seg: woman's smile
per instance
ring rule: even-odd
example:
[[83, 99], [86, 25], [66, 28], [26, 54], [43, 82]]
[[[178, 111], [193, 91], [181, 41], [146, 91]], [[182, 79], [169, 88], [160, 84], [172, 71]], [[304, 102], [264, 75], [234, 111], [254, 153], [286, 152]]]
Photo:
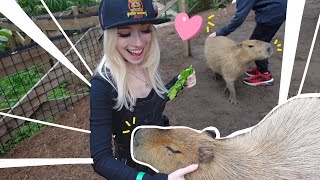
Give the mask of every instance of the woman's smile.
[[131, 50], [127, 49], [127, 50], [131, 55], [134, 59], [140, 59], [142, 57], [143, 53], [143, 50], [145, 49], [139, 49]]
[[118, 35], [116, 47], [121, 56], [129, 63], [134, 64], [141, 64], [144, 58], [145, 50], [147, 46], [151, 40], [151, 29], [150, 31], [151, 25], [149, 24], [135, 24], [137, 25], [133, 25], [117, 28]]

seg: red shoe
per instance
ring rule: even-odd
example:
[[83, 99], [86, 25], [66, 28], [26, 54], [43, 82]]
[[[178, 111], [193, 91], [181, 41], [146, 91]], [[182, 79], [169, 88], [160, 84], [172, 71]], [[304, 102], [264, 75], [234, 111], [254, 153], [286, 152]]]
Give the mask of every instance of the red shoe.
[[247, 78], [244, 78], [243, 83], [244, 83], [251, 86], [269, 86], [273, 85], [273, 83], [274, 79], [272, 77], [270, 73], [263, 73], [257, 72], [259, 73], [255, 75]]
[[259, 73], [259, 69], [257, 68], [252, 68], [248, 70], [244, 73], [249, 77], [259, 74], [257, 73]]

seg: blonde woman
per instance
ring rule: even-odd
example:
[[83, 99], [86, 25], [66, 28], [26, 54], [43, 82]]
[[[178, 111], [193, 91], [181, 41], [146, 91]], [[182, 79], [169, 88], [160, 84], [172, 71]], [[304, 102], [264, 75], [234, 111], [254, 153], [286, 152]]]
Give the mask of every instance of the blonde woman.
[[[94, 168], [96, 172], [109, 180], [115, 179], [119, 180], [124, 179], [135, 179], [139, 180], [144, 179], [184, 179], [184, 175], [197, 169], [197, 165], [191, 165], [187, 167], [176, 171], [168, 175], [159, 173], [157, 174], [148, 168], [137, 164], [131, 159], [129, 146], [131, 133], [134, 128], [139, 125], [155, 125], [168, 126], [169, 122], [166, 116], [162, 115], [167, 99], [166, 95], [168, 90], [177, 80], [178, 76], [174, 77], [165, 87], [158, 72], [158, 68], [160, 59], [160, 52], [155, 33], [155, 29], [153, 24], [158, 24], [169, 21], [166, 19], [156, 19], [155, 12], [151, 0], [102, 0], [99, 11], [99, 15], [101, 26], [104, 31], [104, 56], [101, 61], [91, 82], [90, 97], [90, 145], [91, 155], [94, 161]], [[185, 84], [186, 87], [191, 88], [196, 84], [196, 78], [194, 74], [189, 76]], [[115, 153], [113, 153], [112, 146], [112, 139], [114, 139]]]

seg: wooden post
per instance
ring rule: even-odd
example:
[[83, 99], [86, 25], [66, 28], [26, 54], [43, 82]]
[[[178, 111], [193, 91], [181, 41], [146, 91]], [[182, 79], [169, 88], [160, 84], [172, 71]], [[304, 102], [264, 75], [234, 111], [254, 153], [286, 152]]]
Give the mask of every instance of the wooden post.
[[32, 41], [32, 39], [28, 36], [26, 36], [25, 39], [24, 43], [23, 44], [23, 45], [27, 45], [31, 43]]
[[74, 16], [77, 16], [79, 13], [78, 7], [76, 6], [71, 6], [72, 12]]
[[[188, 39], [188, 41], [184, 43], [183, 48], [184, 52], [183, 56], [184, 54], [184, 57], [188, 57], [192, 55], [191, 52], [190, 42]], [[180, 0], [180, 12], [183, 12], [187, 13], [188, 11], [188, 4], [187, 0]]]
[[22, 44], [24, 44], [25, 39], [24, 38], [20, 33], [21, 32], [15, 31], [14, 30], [13, 35], [14, 35], [17, 40], [18, 38], [18, 41]]
[[16, 49], [16, 47], [13, 36], [10, 36], [9, 39], [8, 43], [9, 43], [10, 48], [12, 52]]

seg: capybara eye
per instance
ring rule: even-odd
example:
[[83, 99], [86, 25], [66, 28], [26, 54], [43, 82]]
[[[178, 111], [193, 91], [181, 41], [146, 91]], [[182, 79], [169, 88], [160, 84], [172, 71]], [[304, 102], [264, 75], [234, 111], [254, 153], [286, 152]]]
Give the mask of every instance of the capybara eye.
[[166, 147], [167, 149], [173, 153], [177, 154], [175, 153], [181, 153], [181, 151], [172, 149], [171, 147], [167, 146]]
[[248, 45], [249, 48], [255, 47], [252, 45]]

